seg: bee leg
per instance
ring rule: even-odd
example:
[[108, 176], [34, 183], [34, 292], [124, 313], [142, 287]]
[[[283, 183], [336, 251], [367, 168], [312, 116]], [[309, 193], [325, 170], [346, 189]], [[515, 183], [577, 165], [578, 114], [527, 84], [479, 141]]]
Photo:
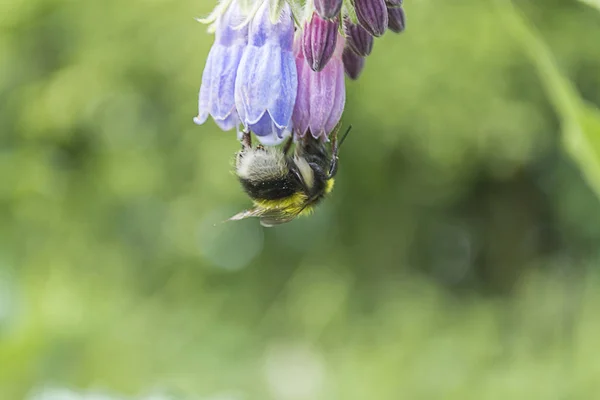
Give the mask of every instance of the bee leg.
[[330, 168], [328, 177], [330, 178], [334, 177], [337, 172], [338, 164], [339, 157], [338, 156], [340, 146], [342, 145], [352, 128], [352, 125], [350, 125], [342, 137], [341, 141], [337, 142], [337, 135], [341, 122], [332, 133], [331, 136], [332, 156]]
[[283, 149], [283, 153], [286, 155], [287, 155], [290, 149], [293, 142], [293, 138], [292, 137], [288, 138], [288, 139], [284, 145]]
[[331, 137], [331, 159], [330, 168], [328, 174], [328, 178], [331, 179], [336, 175], [338, 166], [338, 154], [339, 148], [337, 138], [337, 129], [332, 132]]
[[242, 150], [252, 149], [252, 140], [251, 135], [249, 130], [245, 129], [244, 129], [242, 133], [242, 137], [241, 141], [242, 145]]

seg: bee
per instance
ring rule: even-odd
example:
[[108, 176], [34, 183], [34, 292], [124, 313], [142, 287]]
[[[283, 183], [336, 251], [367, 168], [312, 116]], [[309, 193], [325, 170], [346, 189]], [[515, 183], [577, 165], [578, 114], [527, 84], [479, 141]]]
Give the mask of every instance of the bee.
[[337, 141], [339, 126], [331, 133], [330, 145], [319, 139], [315, 139], [309, 132], [298, 141], [293, 152], [290, 151], [294, 140], [290, 137], [281, 148], [259, 146], [252, 148], [250, 132], [244, 132], [242, 138], [242, 149], [236, 154], [235, 171], [241, 186], [254, 203], [254, 207], [239, 213], [229, 219], [229, 221], [258, 217], [262, 226], [269, 227], [289, 222], [299, 216], [311, 214], [319, 203], [332, 191], [338, 167], [338, 150], [352, 128], [349, 127], [341, 140]]

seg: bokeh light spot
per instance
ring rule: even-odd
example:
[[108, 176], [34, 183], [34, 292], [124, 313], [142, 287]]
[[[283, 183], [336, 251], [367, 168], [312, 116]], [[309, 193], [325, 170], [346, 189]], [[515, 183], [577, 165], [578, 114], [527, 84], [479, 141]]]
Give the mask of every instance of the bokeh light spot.
[[198, 226], [198, 244], [201, 253], [210, 263], [219, 268], [226, 270], [239, 270], [247, 266], [263, 250], [264, 238], [263, 228], [257, 219], [253, 219], [241, 221], [224, 221], [236, 213], [229, 210], [215, 210], [204, 217]]

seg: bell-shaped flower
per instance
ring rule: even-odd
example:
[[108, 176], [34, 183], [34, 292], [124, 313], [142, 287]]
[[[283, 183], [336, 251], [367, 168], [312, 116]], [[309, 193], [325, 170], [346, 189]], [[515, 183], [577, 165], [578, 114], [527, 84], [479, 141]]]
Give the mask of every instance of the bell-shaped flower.
[[230, 130], [239, 125], [240, 121], [236, 108], [234, 95], [236, 74], [248, 39], [248, 31], [246, 27], [234, 29], [244, 19], [239, 4], [234, 0], [215, 22], [215, 41], [209, 53], [203, 73], [199, 95], [198, 116], [193, 119], [196, 124], [202, 124], [211, 116], [219, 127], [225, 131]]
[[336, 46], [331, 58], [323, 70], [316, 72], [311, 69], [304, 58], [301, 42], [301, 34], [296, 40], [295, 51], [298, 74], [298, 93], [293, 115], [294, 135], [302, 138], [308, 131], [314, 137], [326, 140], [341, 118], [345, 103], [345, 96], [344, 67], [342, 59], [342, 54], [345, 44], [345, 38], [337, 32]]
[[248, 43], [241, 58], [235, 82], [235, 103], [241, 121], [245, 128], [254, 132], [265, 146], [279, 144], [291, 130], [291, 119], [297, 92], [297, 75], [293, 52], [294, 26], [290, 6], [285, 2], [278, 20], [274, 24], [270, 18], [270, 1], [261, 0], [257, 10], [250, 21], [248, 29]]

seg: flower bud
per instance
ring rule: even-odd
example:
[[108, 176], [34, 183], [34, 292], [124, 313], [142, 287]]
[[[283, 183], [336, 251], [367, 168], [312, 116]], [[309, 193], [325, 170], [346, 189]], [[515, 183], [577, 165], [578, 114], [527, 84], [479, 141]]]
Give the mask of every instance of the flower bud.
[[343, 60], [345, 72], [350, 79], [355, 80], [359, 77], [364, 67], [365, 62], [365, 58], [355, 53], [348, 47], [346, 47], [343, 52], [342, 58]]
[[403, 32], [405, 28], [405, 15], [404, 11], [402, 7], [396, 7], [394, 8], [388, 8], [388, 26], [390, 30], [394, 32], [399, 33]]
[[317, 12], [322, 18], [327, 19], [331, 19], [335, 17], [340, 13], [343, 2], [343, 0], [314, 0], [314, 5]]
[[368, 56], [372, 50], [374, 39], [372, 35], [364, 29], [361, 25], [357, 25], [352, 23], [349, 18], [346, 18], [344, 22], [344, 29], [347, 41], [347, 45], [357, 54], [364, 57]]
[[371, 35], [378, 37], [383, 35], [388, 26], [388, 14], [384, 0], [354, 0], [355, 11], [359, 22]]
[[337, 17], [333, 20], [326, 20], [320, 17], [317, 13], [313, 13], [311, 20], [305, 25], [302, 35], [302, 50], [307, 63], [313, 71], [321, 71], [326, 65], [331, 58], [336, 47], [336, 43], [338, 32], [338, 27], [339, 23]]

